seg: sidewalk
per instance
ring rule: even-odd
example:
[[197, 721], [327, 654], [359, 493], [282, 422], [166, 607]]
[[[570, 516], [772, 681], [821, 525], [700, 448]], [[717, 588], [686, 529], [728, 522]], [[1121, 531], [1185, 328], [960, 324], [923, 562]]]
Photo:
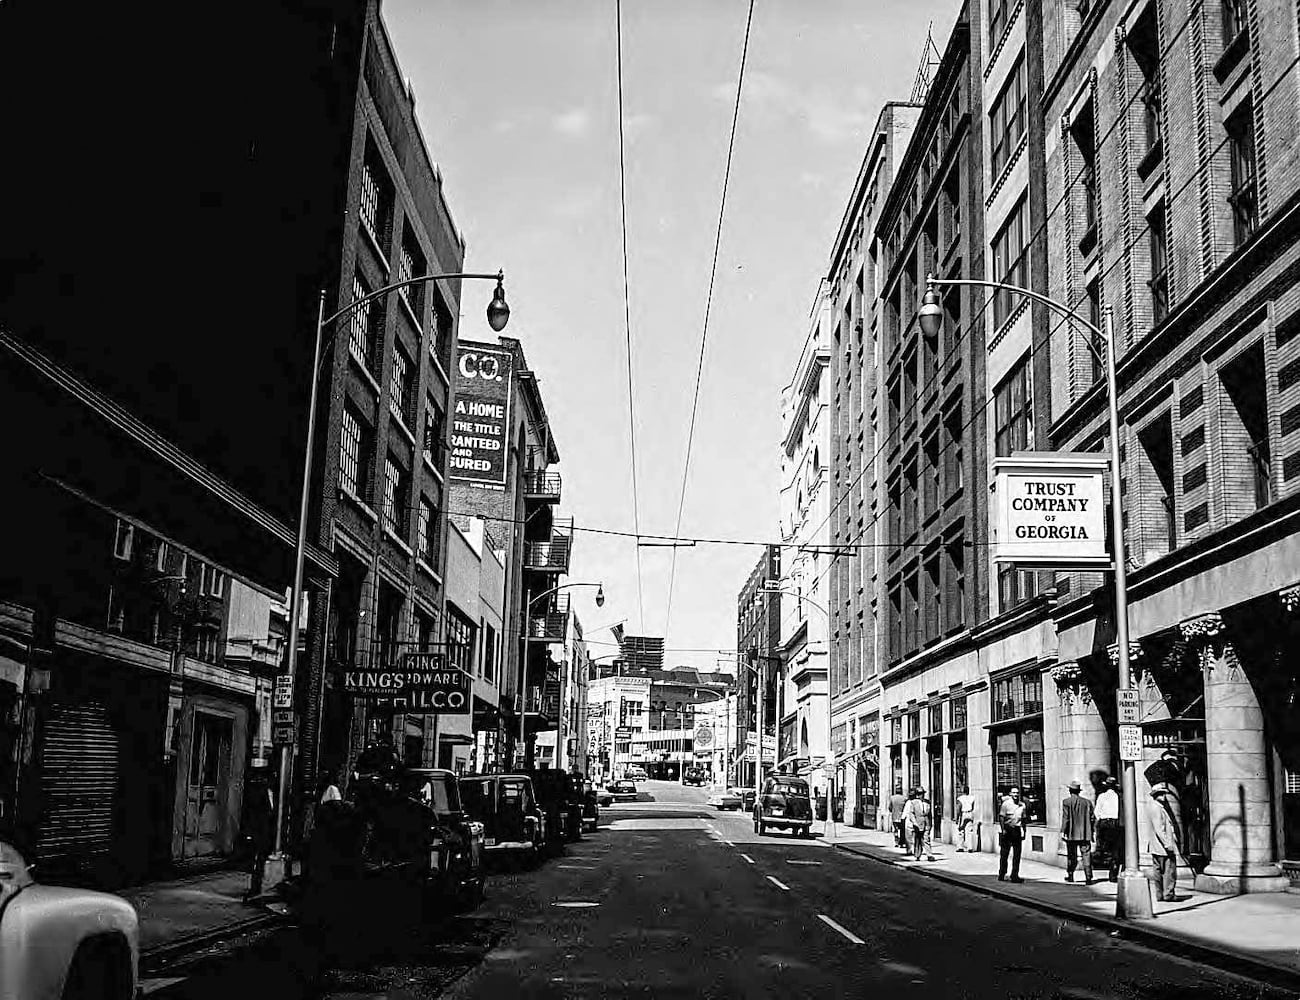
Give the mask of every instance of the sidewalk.
[[998, 856], [991, 853], [958, 853], [952, 844], [935, 843], [935, 862], [916, 862], [894, 845], [892, 833], [837, 826], [835, 840], [830, 846], [1009, 901], [1124, 933], [1158, 947], [1171, 948], [1208, 962], [1287, 983], [1292, 989], [1300, 985], [1300, 894], [1282, 893], [1224, 896], [1197, 892], [1180, 884], [1177, 902], [1154, 902], [1156, 916], [1150, 920], [1124, 921], [1115, 918], [1116, 886], [1105, 878], [1087, 887], [1080, 872], [1075, 883], [1064, 882], [1064, 868], [1024, 859], [1020, 869], [1024, 884], [997, 881]]
[[163, 882], [154, 882], [124, 890], [118, 893], [134, 905], [139, 916], [141, 957], [152, 962], [162, 960], [177, 952], [195, 948], [273, 921], [278, 918], [259, 901], [243, 902], [251, 879], [247, 872], [227, 869]]

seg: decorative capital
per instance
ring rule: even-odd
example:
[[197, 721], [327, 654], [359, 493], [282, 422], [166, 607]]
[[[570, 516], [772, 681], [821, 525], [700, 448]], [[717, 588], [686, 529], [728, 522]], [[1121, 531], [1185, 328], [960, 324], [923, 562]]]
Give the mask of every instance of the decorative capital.
[[1207, 642], [1223, 633], [1225, 628], [1223, 617], [1219, 612], [1209, 612], [1184, 621], [1178, 625], [1180, 635], [1184, 641], [1190, 643]]
[[1051, 677], [1058, 687], [1065, 687], [1081, 683], [1083, 679], [1083, 670], [1077, 661], [1064, 661], [1053, 666], [1050, 671]]
[[1294, 614], [1300, 611], [1300, 583], [1279, 591], [1279, 599], [1284, 610], [1288, 613]]
[[[1131, 640], [1129, 643], [1129, 659], [1131, 664], [1141, 660], [1143, 655], [1143, 649], [1139, 640]], [[1108, 657], [1112, 666], [1117, 666], [1119, 659], [1119, 650], [1118, 643], [1112, 643], [1107, 648]]]

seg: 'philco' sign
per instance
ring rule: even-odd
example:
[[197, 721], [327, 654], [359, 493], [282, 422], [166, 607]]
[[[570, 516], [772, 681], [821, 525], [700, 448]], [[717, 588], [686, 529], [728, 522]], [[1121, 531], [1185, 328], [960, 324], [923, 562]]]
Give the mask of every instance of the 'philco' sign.
[[457, 667], [447, 665], [442, 654], [417, 653], [404, 655], [401, 668], [359, 669], [345, 670], [342, 675], [344, 690], [363, 699], [374, 709], [390, 709], [394, 711], [450, 715], [469, 715], [472, 708], [472, 701], [469, 676]]
[[1059, 568], [1108, 566], [1111, 560], [1106, 548], [1106, 516], [1103, 487], [1108, 457], [1094, 453], [1021, 453], [994, 460], [995, 487], [994, 554], [995, 562], [1010, 562], [1029, 567], [1052, 567]]

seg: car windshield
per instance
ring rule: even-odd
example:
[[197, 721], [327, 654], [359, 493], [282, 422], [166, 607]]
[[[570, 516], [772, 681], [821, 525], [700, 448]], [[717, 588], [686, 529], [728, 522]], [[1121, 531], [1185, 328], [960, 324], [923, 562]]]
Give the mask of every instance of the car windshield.
[[771, 784], [769, 791], [772, 794], [780, 794], [800, 796], [808, 796], [808, 789], [807, 785], [801, 782], [775, 782]]
[[455, 783], [444, 776], [429, 776], [422, 785], [420, 791], [420, 799], [432, 808], [434, 812], [440, 815], [444, 815], [460, 811], [461, 807], [460, 797]]

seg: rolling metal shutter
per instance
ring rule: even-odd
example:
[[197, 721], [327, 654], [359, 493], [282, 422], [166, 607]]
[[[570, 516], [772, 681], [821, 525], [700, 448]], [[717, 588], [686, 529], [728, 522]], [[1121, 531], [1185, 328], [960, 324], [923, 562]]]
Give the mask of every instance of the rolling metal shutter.
[[114, 802], [119, 778], [121, 751], [120, 742], [103, 704], [56, 704], [51, 705], [45, 724], [41, 763], [41, 781], [44, 805], [37, 844], [37, 857], [54, 868], [84, 868], [111, 851], [114, 832]]

